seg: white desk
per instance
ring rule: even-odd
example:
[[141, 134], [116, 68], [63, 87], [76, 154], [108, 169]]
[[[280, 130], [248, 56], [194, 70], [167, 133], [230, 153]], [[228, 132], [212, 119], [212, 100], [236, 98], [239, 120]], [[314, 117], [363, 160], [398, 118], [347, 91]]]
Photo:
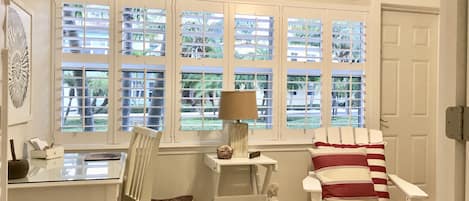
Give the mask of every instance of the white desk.
[[[222, 159], [218, 159], [216, 154], [206, 154], [204, 158], [205, 163], [212, 171], [213, 180], [214, 184], [214, 201], [236, 201], [241, 200], [245, 201], [249, 200], [256, 201], [264, 201], [268, 199], [266, 194], [268, 185], [270, 184], [270, 180], [272, 171], [277, 171], [278, 167], [277, 161], [263, 155], [257, 158], [250, 159], [248, 158], [233, 158], [228, 160]], [[253, 194], [248, 195], [226, 196], [220, 196], [218, 192], [219, 191], [220, 177], [222, 171], [222, 167], [226, 167], [227, 166], [249, 166], [254, 168], [254, 171], [251, 172], [251, 188]], [[259, 180], [257, 172], [257, 166], [264, 166], [267, 170], [264, 179], [263, 185], [261, 187], [258, 183]]]
[[119, 191], [119, 187], [122, 182], [126, 156], [124, 152], [119, 160], [97, 161], [84, 161], [85, 153], [66, 153], [63, 158], [49, 160], [35, 159], [30, 159], [30, 169], [27, 177], [8, 181], [8, 201], [60, 201], [64, 200], [71, 201], [116, 201]]

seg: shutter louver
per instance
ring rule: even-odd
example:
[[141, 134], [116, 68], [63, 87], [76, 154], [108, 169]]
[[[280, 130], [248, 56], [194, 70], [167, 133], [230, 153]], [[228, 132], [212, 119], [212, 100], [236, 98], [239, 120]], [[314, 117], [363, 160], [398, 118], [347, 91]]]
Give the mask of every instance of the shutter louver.
[[308, 62], [322, 62], [322, 25], [320, 20], [312, 19], [288, 18], [288, 33], [287, 38], [288, 42], [287, 53], [287, 61]]
[[223, 39], [224, 35], [224, 18], [223, 14], [206, 12], [183, 11], [181, 15], [181, 57], [196, 58], [223, 58], [223, 49], [224, 43]]
[[63, 6], [62, 27], [61, 27], [63, 35], [62, 38], [62, 53], [68, 53], [89, 54], [106, 55], [109, 53], [109, 14], [110, 10], [109, 6], [88, 4], [76, 4], [64, 3]]
[[365, 83], [363, 71], [353, 71], [337, 70], [333, 71], [332, 78], [332, 96], [331, 103], [332, 107], [331, 116], [331, 126], [340, 126], [365, 127]]
[[164, 95], [165, 79], [164, 67], [160, 66], [140, 65], [123, 65], [122, 68], [121, 92], [122, 96], [121, 109], [122, 119], [121, 126], [121, 130], [126, 131], [131, 131], [134, 126], [143, 126], [157, 130], [163, 130], [164, 120]]
[[223, 88], [223, 74], [222, 76], [223, 69], [218, 67], [182, 67], [181, 82], [181, 105], [180, 130], [186, 131], [203, 130], [222, 130], [222, 120], [218, 119], [218, 111], [220, 95]]
[[273, 124], [273, 91], [272, 87], [273, 81], [273, 76], [272, 69], [258, 68], [235, 68], [235, 90], [255, 90], [256, 92], [258, 115], [258, 119], [254, 120], [245, 120], [249, 125], [249, 129], [271, 129]]
[[365, 35], [365, 26], [363, 22], [349, 21], [334, 21], [332, 25], [333, 27], [332, 56], [333, 62], [338, 63], [365, 63], [365, 48], [366, 44]]
[[124, 8], [122, 12], [122, 55], [149, 56], [165, 56], [166, 40], [166, 11], [162, 9], [132, 8]]
[[312, 70], [288, 69], [287, 82], [286, 104], [287, 122], [287, 128], [294, 129], [309, 129], [321, 127], [321, 76], [319, 70]]
[[273, 42], [274, 29], [273, 24], [274, 22], [273, 17], [269, 16], [243, 15], [235, 15], [235, 58], [243, 60], [272, 60], [273, 56]]

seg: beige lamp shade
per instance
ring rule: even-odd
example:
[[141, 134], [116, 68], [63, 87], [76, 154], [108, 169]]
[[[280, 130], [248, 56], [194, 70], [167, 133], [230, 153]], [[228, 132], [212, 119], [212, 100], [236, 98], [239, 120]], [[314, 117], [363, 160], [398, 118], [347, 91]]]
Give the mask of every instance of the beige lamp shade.
[[256, 119], [258, 118], [256, 96], [256, 91], [222, 91], [220, 100], [219, 113], [218, 118], [225, 120], [241, 120]]

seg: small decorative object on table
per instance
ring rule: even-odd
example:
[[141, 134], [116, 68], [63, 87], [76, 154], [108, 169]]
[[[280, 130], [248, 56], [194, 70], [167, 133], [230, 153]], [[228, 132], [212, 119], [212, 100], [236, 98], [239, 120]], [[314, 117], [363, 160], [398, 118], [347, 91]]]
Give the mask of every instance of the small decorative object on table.
[[29, 140], [30, 144], [35, 148], [31, 152], [31, 158], [48, 159], [60, 158], [63, 157], [64, 153], [64, 147], [60, 146], [54, 146], [54, 142], [53, 144], [52, 142], [50, 146], [46, 141], [41, 140], [38, 138], [33, 138]]
[[260, 151], [257, 151], [249, 153], [249, 157], [250, 159], [258, 157], [260, 157], [261, 154]]
[[232, 157], [233, 152], [233, 148], [228, 145], [222, 145], [217, 148], [217, 155], [218, 159], [231, 159]]
[[29, 167], [29, 163], [27, 160], [23, 159], [17, 160], [14, 146], [14, 142], [13, 139], [10, 139], [10, 143], [12, 159], [8, 161], [8, 179], [18, 179], [26, 177], [27, 173], [28, 175]]

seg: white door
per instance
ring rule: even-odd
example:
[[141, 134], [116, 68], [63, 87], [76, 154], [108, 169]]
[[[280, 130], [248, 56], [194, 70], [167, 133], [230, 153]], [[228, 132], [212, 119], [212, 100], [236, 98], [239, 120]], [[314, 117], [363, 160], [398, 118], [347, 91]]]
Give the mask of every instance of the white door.
[[[397, 174], [407, 180], [418, 185], [431, 196], [429, 200], [435, 200], [435, 162], [436, 98], [436, 82], [438, 31], [438, 19], [437, 15], [391, 11], [383, 11], [382, 24], [381, 107], [381, 128], [387, 141], [386, 154], [388, 172]], [[403, 195], [394, 192], [400, 192], [391, 187], [392, 200], [404, 200]]]

